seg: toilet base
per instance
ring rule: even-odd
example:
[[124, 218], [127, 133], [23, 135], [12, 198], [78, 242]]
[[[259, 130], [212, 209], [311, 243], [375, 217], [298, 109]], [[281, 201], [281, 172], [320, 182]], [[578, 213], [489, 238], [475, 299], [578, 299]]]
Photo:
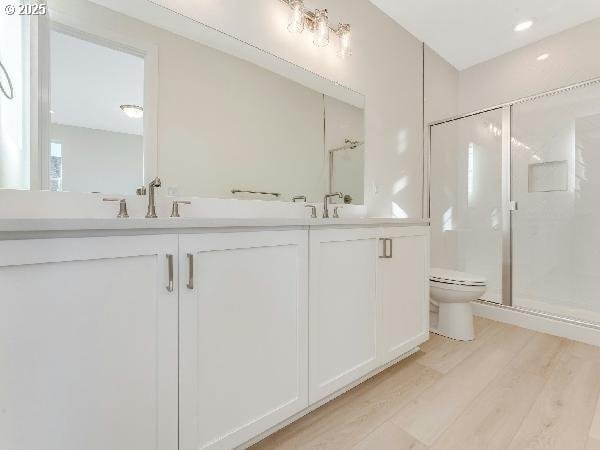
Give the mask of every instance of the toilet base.
[[473, 315], [471, 303], [446, 303], [440, 302], [437, 314], [437, 318], [432, 318], [430, 331], [436, 334], [444, 336], [453, 339], [463, 341], [470, 341], [474, 339]]

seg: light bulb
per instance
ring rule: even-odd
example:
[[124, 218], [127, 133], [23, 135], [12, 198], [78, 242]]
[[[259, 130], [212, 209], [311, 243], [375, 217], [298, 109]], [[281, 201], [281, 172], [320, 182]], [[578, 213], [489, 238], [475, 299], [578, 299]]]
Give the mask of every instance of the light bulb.
[[288, 31], [292, 33], [301, 33], [304, 29], [305, 20], [304, 17], [304, 7], [303, 0], [290, 0], [289, 4], [291, 9], [289, 23], [288, 27]]
[[321, 47], [329, 45], [329, 33], [328, 14], [326, 9], [324, 10], [315, 10], [315, 16], [314, 37], [313, 42], [317, 47]]
[[349, 56], [352, 54], [351, 43], [351, 28], [349, 24], [339, 24], [337, 32], [339, 39], [339, 48], [337, 53], [339, 57], [344, 58]]

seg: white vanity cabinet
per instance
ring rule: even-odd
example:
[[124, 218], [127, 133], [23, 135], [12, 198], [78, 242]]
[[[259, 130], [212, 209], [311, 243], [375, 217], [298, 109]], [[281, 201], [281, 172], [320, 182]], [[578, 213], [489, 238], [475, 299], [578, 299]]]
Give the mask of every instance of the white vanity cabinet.
[[310, 402], [314, 403], [352, 383], [376, 369], [400, 357], [428, 339], [429, 303], [428, 273], [429, 269], [429, 242], [428, 227], [375, 227], [371, 228], [337, 228], [310, 230], [310, 313], [309, 324], [310, 356]]
[[308, 406], [308, 350], [307, 346], [308, 316], [308, 246], [306, 230], [266, 231], [195, 235], [180, 235], [180, 450], [207, 448], [233, 448], [302, 410]]
[[380, 352], [380, 364], [386, 364], [419, 345], [428, 339], [429, 323], [429, 227], [387, 227], [382, 229], [382, 233], [378, 273], [379, 292], [381, 305]]
[[143, 450], [177, 450], [177, 444], [177, 235], [38, 239], [0, 241], [0, 449], [15, 450], [101, 450], [112, 449]]
[[171, 234], [84, 237], [31, 239], [24, 237], [0, 241], [0, 449], [21, 450], [169, 450], [228, 449], [240, 446], [367, 377], [406, 354], [428, 338], [428, 291], [429, 235], [427, 226], [388, 226], [377, 223], [368, 225], [337, 225], [203, 228], [185, 227]]
[[380, 228], [319, 229], [310, 231], [310, 315], [309, 319], [310, 361], [310, 402], [313, 403], [335, 392], [376, 368], [377, 364], [377, 320], [378, 312], [377, 289], [377, 263]]

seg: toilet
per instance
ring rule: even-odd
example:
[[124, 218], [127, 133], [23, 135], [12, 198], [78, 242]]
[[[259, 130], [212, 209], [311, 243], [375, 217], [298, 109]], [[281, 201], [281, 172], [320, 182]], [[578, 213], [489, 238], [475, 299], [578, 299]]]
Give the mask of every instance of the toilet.
[[486, 290], [487, 280], [483, 277], [472, 274], [447, 269], [431, 268], [430, 273], [430, 296], [432, 305], [431, 332], [457, 340], [469, 341], [474, 339], [473, 316], [471, 302], [480, 299]]

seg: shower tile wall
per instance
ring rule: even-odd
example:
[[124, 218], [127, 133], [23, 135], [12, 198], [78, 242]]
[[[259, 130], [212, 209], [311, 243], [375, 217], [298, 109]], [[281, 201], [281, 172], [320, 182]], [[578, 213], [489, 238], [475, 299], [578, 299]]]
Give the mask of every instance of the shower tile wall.
[[[518, 202], [518, 210], [512, 214], [512, 247], [513, 305], [596, 323], [600, 323], [600, 235], [600, 83], [513, 106], [511, 146], [512, 162], [512, 199]], [[431, 198], [432, 266], [471, 272], [488, 278], [488, 287], [484, 299], [501, 303], [502, 231], [501, 175], [502, 171], [502, 142], [501, 109], [431, 127]]]
[[[583, 320], [600, 323], [600, 295], [597, 282], [600, 271], [600, 88], [596, 85], [513, 106], [513, 143], [512, 148], [513, 198], [519, 202], [519, 211], [513, 214], [513, 305]], [[529, 165], [565, 161], [567, 179], [566, 190], [556, 190], [545, 192], [529, 192]], [[548, 172], [547, 177], [557, 176]]]
[[432, 266], [469, 272], [484, 276], [488, 279], [488, 289], [484, 297], [491, 301], [501, 302], [502, 233], [501, 198], [501, 171], [502, 153], [501, 130], [502, 114], [500, 109], [483, 114], [432, 127], [431, 178]]

